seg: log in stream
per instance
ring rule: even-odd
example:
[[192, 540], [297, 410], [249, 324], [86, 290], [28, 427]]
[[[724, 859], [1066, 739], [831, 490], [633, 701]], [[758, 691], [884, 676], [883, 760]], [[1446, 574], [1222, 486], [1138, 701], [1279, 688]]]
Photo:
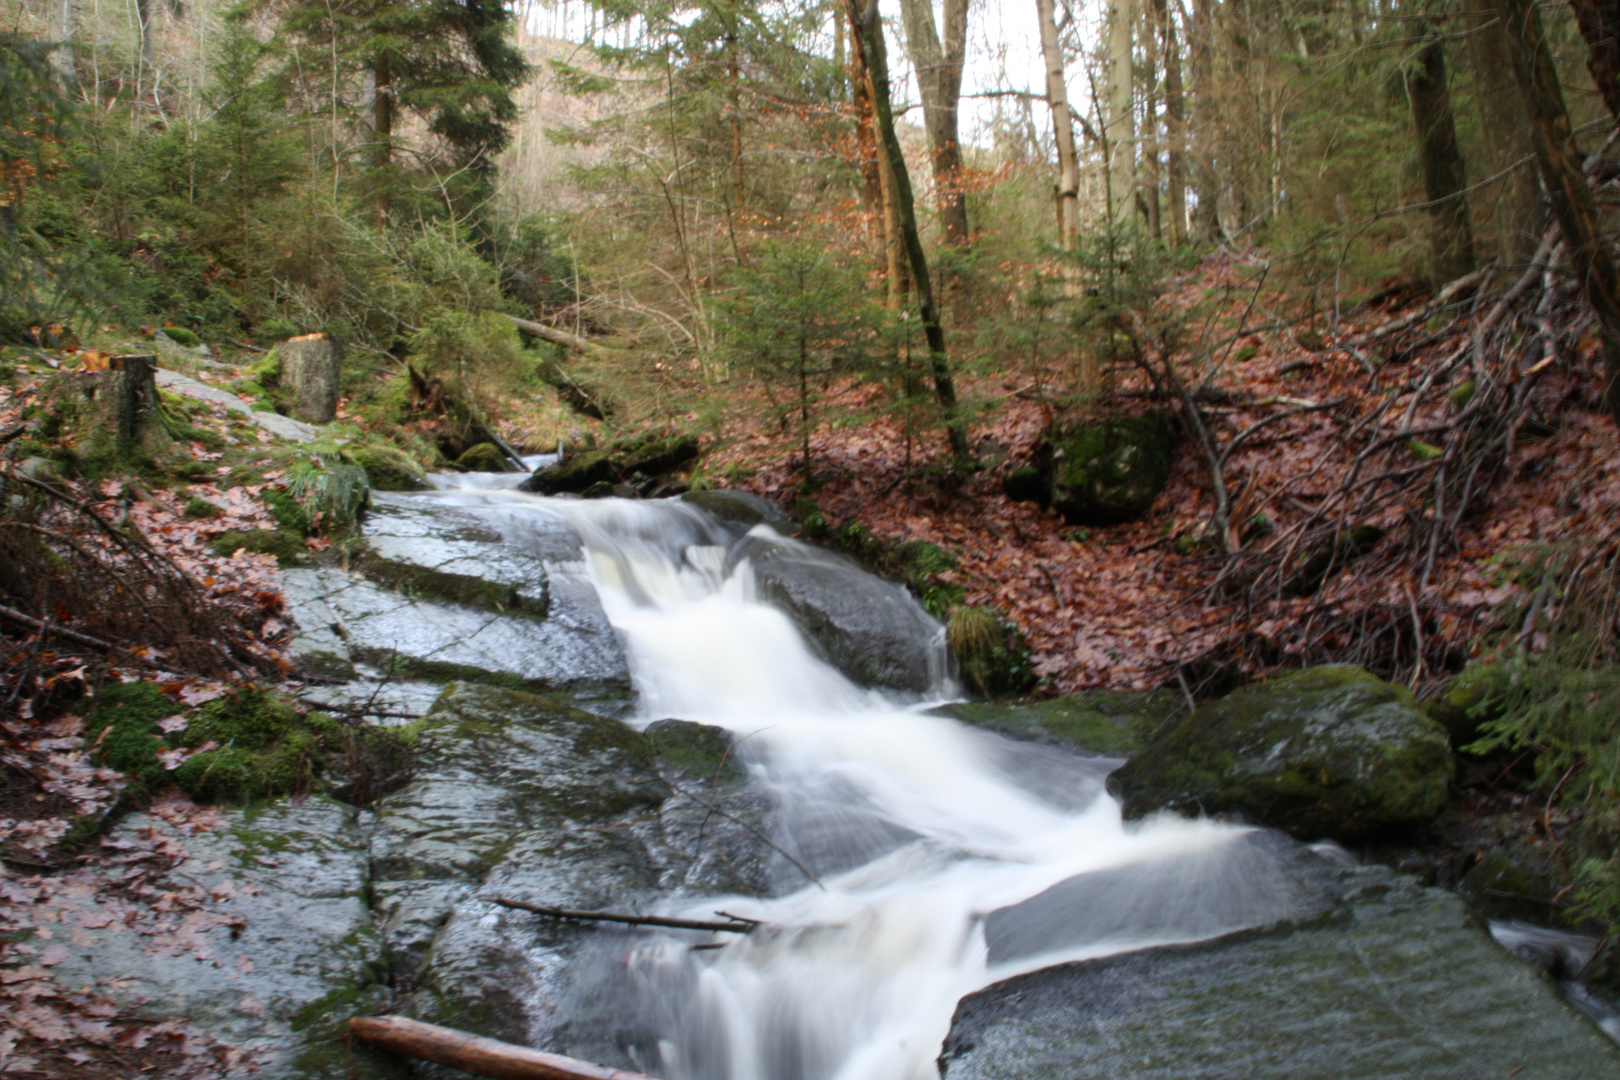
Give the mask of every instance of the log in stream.
[[381, 1016], [352, 1018], [348, 1026], [353, 1037], [396, 1055], [439, 1063], [496, 1080], [654, 1080], [642, 1074], [613, 1069], [578, 1060], [401, 1017]]
[[584, 921], [611, 922], [620, 924], [743, 934], [751, 933], [760, 923], [727, 915], [728, 921], [712, 921], [573, 910], [533, 904], [521, 901], [496, 897], [488, 901], [505, 907], [529, 912], [551, 918]]

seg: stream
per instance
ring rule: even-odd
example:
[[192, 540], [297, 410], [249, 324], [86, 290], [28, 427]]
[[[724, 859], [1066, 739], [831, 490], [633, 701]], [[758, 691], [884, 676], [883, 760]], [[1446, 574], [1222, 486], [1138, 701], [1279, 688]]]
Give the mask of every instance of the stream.
[[[694, 950], [692, 934], [641, 932], [572, 972], [574, 1024], [604, 1026], [643, 1071], [677, 1080], [929, 1080], [959, 999], [1000, 979], [1054, 963], [1203, 938], [1288, 917], [1302, 905], [1273, 845], [1254, 843], [1255, 830], [1171, 816], [1127, 825], [1102, 782], [1119, 761], [1019, 743], [926, 713], [928, 707], [957, 697], [939, 625], [923, 616], [916, 648], [930, 655], [929, 692], [908, 696], [859, 688], [819, 655], [785, 612], [762, 601], [749, 559], [727, 560], [736, 533], [682, 501], [573, 500], [528, 496], [509, 489], [517, 477], [445, 476], [433, 498], [455, 505], [560, 516], [582, 537], [602, 604], [625, 646], [635, 692], [634, 725], [673, 717], [724, 727], [737, 739], [733, 752], [771, 798], [770, 842], [794, 868], [774, 896], [669, 896], [660, 913], [708, 920], [720, 909], [767, 925], [722, 947]], [[758, 525], [748, 537], [756, 545], [790, 545], [796, 558], [830, 557]]]

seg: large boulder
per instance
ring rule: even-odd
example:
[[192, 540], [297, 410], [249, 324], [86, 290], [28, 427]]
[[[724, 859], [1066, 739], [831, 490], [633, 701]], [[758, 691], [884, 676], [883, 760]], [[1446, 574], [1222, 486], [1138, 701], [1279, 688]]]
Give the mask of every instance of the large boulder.
[[600, 450], [586, 450], [540, 469], [518, 485], [520, 491], [537, 494], [589, 494], [599, 485], [612, 486], [623, 479], [641, 484], [631, 494], [637, 493], [643, 488], [651, 490], [654, 485], [648, 482], [680, 468], [700, 455], [700, 442], [694, 434], [660, 436], [653, 432], [645, 434], [617, 441]]
[[1242, 688], [1202, 707], [1163, 733], [1110, 777], [1109, 789], [1122, 799], [1125, 816], [1133, 818], [1164, 808], [1187, 814], [1231, 814], [1308, 839], [1360, 840], [1430, 821], [1444, 809], [1454, 768], [1445, 730], [1424, 715], [1409, 692], [1348, 665], [1334, 665], [1303, 670]]
[[375, 494], [364, 527], [365, 547], [352, 556], [349, 571], [332, 566], [284, 571], [284, 591], [299, 631], [290, 648], [306, 666], [330, 677], [350, 678], [358, 661], [431, 680], [492, 679], [536, 689], [600, 693], [621, 697], [629, 690], [629, 672], [621, 645], [583, 568], [585, 557], [579, 538], [561, 519], [499, 504], [456, 506], [433, 497]]
[[[1340, 880], [1325, 896], [1310, 879], [1296, 881], [1304, 909], [1269, 928], [1240, 931], [1196, 943], [1143, 949], [1047, 968], [1006, 980], [961, 1000], [939, 1060], [942, 1080], [1249, 1080], [1260, 1076], [1369, 1080], [1399, 1077], [1514, 1075], [1559, 1080], [1620, 1078], [1620, 1048], [1570, 1006], [1547, 975], [1500, 948], [1458, 898], [1377, 867], [1321, 868], [1308, 876], [1336, 873]], [[1128, 909], [1117, 940], [1132, 940]], [[1159, 900], [1150, 885], [1137, 895], [1151, 905]], [[1298, 878], [1301, 867], [1283, 866], [1286, 876]], [[1078, 889], [1070, 900], [1083, 901], [1090, 895]]]
[[1044, 448], [1036, 461], [1012, 471], [1004, 480], [1004, 492], [1015, 501], [1035, 501], [1058, 510], [1071, 524], [1104, 526], [1132, 520], [1148, 510], [1168, 479], [1176, 429], [1166, 413], [1135, 417], [1125, 416], [1054, 426], [1045, 433]]
[[492, 903], [498, 897], [576, 909], [633, 910], [669, 891], [758, 894], [769, 888], [770, 853], [759, 838], [766, 802], [734, 783], [717, 790], [703, 773], [702, 749], [733, 741], [714, 729], [691, 725], [651, 738], [618, 721], [588, 713], [553, 698], [470, 684], [451, 684], [423, 719], [413, 782], [380, 802], [372, 839], [373, 899], [396, 985], [412, 988], [403, 1006], [406, 1014], [507, 1041], [556, 1046], [563, 999], [566, 973], [590, 964], [597, 951], [626, 941], [623, 928], [549, 920]]
[[794, 524], [790, 516], [774, 501], [747, 492], [731, 489], [710, 489], [701, 491], [689, 491], [681, 495], [681, 499], [702, 509], [721, 521], [749, 528], [762, 523], [784, 534], [794, 531]]
[[786, 612], [824, 657], [858, 685], [917, 693], [925, 692], [941, 684], [947, 666], [941, 627], [903, 587], [879, 579], [845, 557], [755, 529], [728, 552], [729, 567], [748, 561], [761, 599]]

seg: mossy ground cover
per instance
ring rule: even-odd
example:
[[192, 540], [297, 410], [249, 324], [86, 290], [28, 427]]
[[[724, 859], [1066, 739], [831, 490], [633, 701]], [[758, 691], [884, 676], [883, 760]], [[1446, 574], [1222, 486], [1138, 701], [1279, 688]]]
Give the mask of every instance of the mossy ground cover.
[[177, 703], [152, 682], [134, 681], [103, 685], [86, 717], [85, 744], [96, 763], [128, 776], [130, 800], [138, 803], [173, 785], [198, 802], [243, 804], [326, 788], [350, 798], [368, 785], [356, 780], [377, 759], [388, 758], [387, 769], [397, 773], [407, 766], [402, 751], [412, 735], [344, 721], [316, 712], [303, 713], [269, 690], [251, 685], [236, 688], [194, 710]]

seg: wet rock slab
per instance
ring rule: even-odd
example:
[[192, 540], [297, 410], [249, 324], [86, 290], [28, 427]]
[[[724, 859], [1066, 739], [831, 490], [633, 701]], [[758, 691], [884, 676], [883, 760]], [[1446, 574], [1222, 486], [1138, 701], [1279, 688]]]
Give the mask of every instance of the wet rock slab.
[[940, 1059], [943, 1080], [1253, 1080], [1259, 1078], [1382, 1080], [1393, 1077], [1533, 1076], [1543, 1080], [1620, 1078], [1620, 1049], [1567, 1003], [1545, 973], [1514, 958], [1492, 941], [1481, 921], [1456, 897], [1375, 868], [1341, 870], [1341, 900], [1328, 911], [1195, 944], [1148, 949], [1043, 969], [993, 985], [960, 1002]]
[[[340, 1028], [349, 1015], [382, 1008], [388, 999], [379, 941], [366, 899], [368, 852], [357, 810], [313, 797], [299, 805], [223, 811], [221, 828], [182, 837], [163, 820], [133, 814], [111, 838], [151, 829], [182, 844], [188, 857], [167, 874], [168, 887], [204, 889], [214, 901], [193, 911], [178, 910], [166, 930], [156, 933], [90, 917], [56, 972], [64, 985], [99, 985], [132, 1013], [183, 1017], [212, 1036], [251, 1053], [264, 1080], [340, 1076], [346, 1067]], [[356, 1076], [404, 1075], [386, 1061], [361, 1050], [354, 1065]]]

